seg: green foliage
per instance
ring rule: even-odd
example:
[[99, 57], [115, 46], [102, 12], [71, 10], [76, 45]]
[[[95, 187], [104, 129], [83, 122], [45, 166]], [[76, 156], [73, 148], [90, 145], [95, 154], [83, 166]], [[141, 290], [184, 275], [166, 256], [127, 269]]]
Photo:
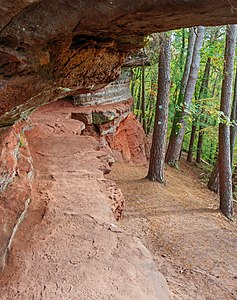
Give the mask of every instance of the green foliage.
[[[193, 123], [196, 123], [197, 127], [196, 137], [200, 132], [204, 132], [204, 137], [202, 151], [202, 156], [205, 161], [214, 166], [216, 160], [218, 145], [218, 131], [219, 123], [223, 123], [230, 127], [234, 124], [219, 110], [223, 74], [225, 39], [225, 26], [220, 27], [213, 27], [207, 28], [204, 41], [204, 45], [201, 51], [201, 60], [198, 78], [196, 85], [194, 98], [191, 107], [186, 109], [186, 113], [185, 120], [187, 124], [183, 147], [186, 152], [188, 150], [190, 137]], [[181, 113], [182, 109], [182, 102], [179, 98], [180, 87], [184, 69], [187, 50], [189, 33], [188, 29], [181, 29], [170, 32], [172, 44], [171, 49], [171, 82], [168, 127], [168, 132], [170, 134], [175, 113]], [[145, 47], [144, 51], [148, 55], [151, 65], [145, 69], [145, 79], [146, 117], [149, 128], [152, 131], [154, 121], [156, 97], [157, 93], [158, 61], [159, 51], [159, 34], [154, 34], [145, 38]], [[133, 69], [134, 76], [131, 85], [135, 101], [134, 108], [134, 112], [141, 122], [141, 67]], [[210, 75], [208, 83], [208, 88], [204, 91], [206, 95], [199, 95], [206, 63], [209, 57], [211, 61]], [[178, 122], [175, 129], [177, 132], [183, 125]], [[194, 154], [197, 149], [197, 137], [194, 146]], [[237, 163], [237, 158], [235, 154], [235, 160]]]

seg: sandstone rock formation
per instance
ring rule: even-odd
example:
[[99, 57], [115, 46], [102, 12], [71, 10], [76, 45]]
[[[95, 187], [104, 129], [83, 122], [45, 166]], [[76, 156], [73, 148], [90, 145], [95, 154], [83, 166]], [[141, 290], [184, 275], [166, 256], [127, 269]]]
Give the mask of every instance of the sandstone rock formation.
[[[168, 300], [169, 293], [166, 281], [156, 268], [150, 253], [141, 243], [138, 238], [132, 236], [121, 229], [115, 219], [119, 219], [124, 205], [124, 200], [121, 192], [112, 181], [106, 180], [103, 175], [108, 169], [112, 162], [107, 148], [102, 146], [99, 141], [90, 136], [84, 136], [79, 133], [84, 130], [84, 124], [80, 121], [70, 119], [72, 109], [75, 113], [88, 108], [74, 106], [64, 101], [57, 101], [41, 108], [32, 115], [32, 124], [34, 128], [26, 133], [34, 163], [35, 171], [35, 182], [31, 197], [33, 201], [29, 207], [24, 221], [19, 228], [12, 244], [10, 260], [10, 265], [0, 275], [0, 300], [22, 300], [31, 299], [54, 300], [65, 299], [82, 300], [95, 299]], [[69, 126], [71, 122], [75, 123], [73, 127]], [[10, 207], [7, 212], [12, 212]]]
[[130, 111], [134, 100], [131, 98], [122, 102], [117, 102], [101, 106], [75, 107], [71, 106], [72, 113], [71, 118], [82, 122], [86, 125], [83, 131], [83, 135], [91, 135], [97, 138], [102, 146], [106, 146], [113, 151], [113, 155], [117, 161], [118, 160], [133, 164], [146, 164], [147, 160], [145, 149], [146, 138], [142, 126], [136, 119], [135, 115]]
[[0, 271], [5, 267], [12, 242], [20, 224], [23, 221], [29, 205], [31, 197], [33, 179], [34, 175], [33, 163], [25, 136], [25, 130], [29, 129], [29, 125], [25, 122], [20, 122], [13, 126], [6, 128], [0, 130], [0, 217]]
[[[132, 73], [131, 68], [123, 67], [121, 74], [118, 79], [108, 85], [99, 91], [92, 92], [87, 94], [80, 94], [72, 97], [73, 105], [82, 106], [89, 106], [85, 111], [79, 109], [78, 113], [72, 112], [71, 117], [84, 123], [85, 125], [85, 133], [96, 136], [96, 132], [98, 132], [100, 137], [101, 143], [107, 144], [113, 150], [113, 154], [117, 160], [119, 160], [134, 164], [145, 164], [147, 161], [145, 150], [145, 135], [142, 127], [132, 112], [133, 101], [130, 89], [130, 84]], [[143, 54], [142, 55], [138, 53], [138, 55], [128, 58], [126, 62], [126, 66], [131, 66], [148, 65], [149, 63], [148, 57]], [[99, 104], [99, 107], [95, 106]]]
[[131, 73], [131, 69], [123, 67], [120, 75], [116, 80], [109, 84], [104, 88], [98, 91], [91, 92], [86, 94], [79, 94], [72, 97], [74, 105], [82, 105], [84, 106], [95, 105], [99, 104], [100, 105], [111, 103], [115, 103], [127, 100], [131, 98], [132, 97], [130, 89], [130, 83], [132, 75]]
[[[67, 1], [55, 0], [8, 0], [0, 4], [0, 194], [0, 268], [3, 269], [12, 250], [11, 266], [19, 265], [21, 271], [25, 269], [19, 282], [7, 285], [16, 269], [7, 269], [2, 280], [1, 299], [29, 299], [33, 298], [52, 299], [64, 299], [76, 295], [82, 299], [88, 299], [103, 294], [104, 284], [108, 284], [115, 296], [114, 287], [126, 288], [131, 299], [167, 299], [167, 285], [154, 268], [150, 257], [138, 241], [129, 238], [112, 225], [111, 209], [114, 219], [120, 219], [123, 208], [123, 197], [113, 184], [106, 185], [102, 174], [109, 171], [113, 158], [107, 155], [112, 150], [116, 157], [132, 163], [140, 162], [145, 163], [144, 134], [130, 110], [132, 103], [126, 78], [123, 83], [128, 96], [124, 100], [116, 86], [117, 82], [111, 84], [113, 91], [110, 96], [109, 88], [101, 89], [119, 76], [121, 68], [130, 52], [141, 47], [144, 35], [148, 33], [195, 25], [215, 25], [237, 22], [237, 0], [228, 1], [180, 0], [153, 1], [93, 0], [86, 1], [78, 0]], [[116, 277], [114, 273], [110, 276], [104, 271], [97, 293], [89, 293], [89, 287], [93, 284], [95, 270], [104, 269], [110, 260], [124, 266], [125, 260], [126, 282], [115, 285]], [[103, 108], [95, 106], [78, 108], [64, 101], [41, 108], [33, 117], [34, 130], [28, 135], [30, 143], [31, 155], [25, 135], [25, 131], [30, 128], [26, 117], [36, 108], [48, 102], [74, 95], [74, 103], [97, 104], [104, 102]], [[80, 257], [83, 262], [78, 273], [77, 265], [79, 262], [72, 246], [68, 251], [74, 255], [72, 260], [68, 260], [68, 253], [62, 253], [60, 249], [60, 241], [65, 240], [64, 248], [75, 239], [78, 233], [78, 220], [82, 229], [86, 223], [89, 229], [75, 241], [75, 245], [79, 247], [82, 243], [90, 244], [91, 250], [85, 255], [84, 247], [80, 248]], [[87, 201], [87, 183], [93, 184], [93, 192], [97, 197]], [[52, 275], [66, 262], [66, 267], [60, 271], [59, 280], [49, 281]], [[65, 285], [63, 272], [71, 273], [72, 268], [77, 282], [67, 278]], [[92, 258], [99, 247], [103, 249], [100, 259], [101, 265]], [[94, 245], [94, 235], [101, 234], [107, 237], [103, 242], [99, 241]], [[81, 297], [80, 290], [71, 289], [80, 282], [86, 292]], [[117, 273], [122, 274], [121, 266], [111, 264], [110, 268], [114, 267]], [[77, 187], [74, 196], [72, 187], [68, 189], [67, 180], [74, 183], [73, 187]], [[136, 272], [137, 276], [128, 283], [130, 273]], [[90, 97], [99, 89], [98, 101]], [[86, 274], [87, 262], [92, 262], [90, 272]], [[34, 238], [28, 249], [24, 240], [30, 243], [32, 234]], [[70, 155], [76, 156], [75, 165], [70, 160]], [[82, 188], [78, 188], [75, 180], [81, 180]], [[44, 265], [47, 276], [39, 271]], [[34, 280], [29, 284], [27, 280], [29, 274]], [[36, 242], [43, 243], [37, 252]], [[105, 196], [107, 187], [113, 193]], [[57, 227], [65, 228], [65, 236]], [[60, 223], [69, 217], [71, 222]], [[86, 275], [86, 286], [81, 280]], [[37, 185], [32, 184], [35, 174]], [[142, 285], [138, 282], [147, 283], [147, 289]], [[29, 212], [27, 222], [22, 222]], [[46, 227], [52, 225], [53, 233]], [[111, 99], [117, 104], [110, 106]], [[96, 138], [84, 136], [88, 133]], [[66, 191], [71, 195], [68, 201]], [[45, 227], [41, 235], [42, 223]], [[142, 257], [144, 265], [139, 264]], [[19, 252], [20, 248], [28, 251]], [[139, 266], [134, 271], [134, 264]], [[107, 300], [112, 295], [106, 294]], [[62, 169], [65, 177], [61, 177]], [[50, 244], [50, 238], [55, 242]], [[29, 205], [33, 197], [33, 204]], [[119, 235], [123, 235], [123, 242]], [[155, 286], [158, 281], [161, 285]]]
[[[59, 134], [94, 136], [98, 142], [98, 149], [105, 149], [110, 155], [101, 155], [100, 158], [102, 162], [100, 169], [105, 174], [109, 172], [111, 166], [114, 161], [114, 157], [118, 160], [123, 160], [129, 163], [142, 164], [146, 163], [145, 145], [145, 135], [141, 126], [130, 111], [132, 99], [126, 100], [128, 101], [100, 106], [79, 107], [65, 101], [61, 100], [43, 108], [39, 112], [33, 115], [35, 122], [33, 133], [36, 137], [43, 142], [51, 132], [55, 132]], [[17, 122], [14, 126], [0, 129], [0, 209], [1, 213], [0, 226], [0, 268], [4, 267], [15, 233], [27, 210], [31, 198], [32, 190], [32, 182], [35, 171], [33, 167], [33, 162], [25, 135], [25, 130], [30, 130], [33, 126], [29, 119], [27, 122]], [[117, 202], [117, 198], [111, 207], [117, 221], [121, 216], [123, 208], [123, 202]]]
[[103, 1], [92, 0], [88, 1], [76, 0], [71, 1], [49, 0], [9, 0], [0, 4], [0, 74], [1, 78], [0, 87], [0, 127], [13, 124], [16, 119], [23, 118], [36, 107], [50, 101], [70, 95], [96, 90], [116, 79], [129, 51], [140, 48], [144, 34], [176, 28], [197, 25], [213, 25], [235, 23], [237, 18], [237, 0], [228, 1], [222, 0], [189, 0], [124, 1], [120, 0]]

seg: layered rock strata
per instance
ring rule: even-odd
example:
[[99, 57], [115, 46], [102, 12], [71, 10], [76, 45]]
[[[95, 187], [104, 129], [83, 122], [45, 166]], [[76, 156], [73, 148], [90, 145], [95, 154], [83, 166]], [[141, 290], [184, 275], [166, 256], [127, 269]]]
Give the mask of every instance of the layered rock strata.
[[169, 294], [167, 285], [163, 277], [157, 270], [149, 252], [138, 239], [128, 234], [121, 229], [115, 219], [119, 219], [124, 205], [124, 200], [120, 191], [113, 182], [104, 179], [103, 174], [109, 171], [112, 161], [110, 153], [107, 148], [102, 146], [94, 137], [81, 135], [85, 127], [83, 122], [71, 118], [71, 112], [79, 113], [79, 109], [87, 109], [74, 107], [70, 103], [59, 101], [43, 107], [32, 115], [33, 130], [27, 133], [36, 172], [34, 188], [32, 194], [33, 199], [25, 218], [13, 241], [10, 259], [10, 265], [0, 276], [0, 296], [1, 300], [50, 299], [109, 299], [131, 299], [168, 300]]
[[[98, 142], [98, 149], [104, 149], [111, 154], [99, 157], [103, 163], [101, 166], [102, 173], [108, 173], [113, 162], [114, 158], [118, 160], [123, 160], [129, 163], [142, 164], [146, 163], [145, 144], [145, 135], [141, 126], [130, 111], [133, 100], [129, 99], [128, 101], [100, 106], [78, 107], [62, 100], [54, 103], [50, 107], [41, 108], [40, 113], [33, 114], [33, 118], [36, 122], [20, 122], [11, 127], [1, 129], [0, 176], [0, 207], [1, 211], [0, 230], [0, 241], [1, 249], [0, 258], [1, 268], [4, 268], [9, 252], [11, 248], [11, 244], [17, 229], [24, 218], [32, 197], [32, 182], [34, 174], [33, 163], [27, 141], [25, 137], [25, 131], [29, 129], [34, 125], [34, 133], [37, 139], [44, 142], [44, 139], [48, 139], [50, 133], [75, 135], [78, 136], [82, 135], [93, 136]], [[117, 221], [121, 217], [123, 206], [123, 200], [120, 204], [115, 198], [111, 208]], [[34, 143], [32, 137], [30, 143]], [[42, 202], [42, 209], [43, 209], [44, 205]], [[55, 114], [54, 118], [51, 114]]]
[[72, 112], [71, 117], [84, 123], [85, 125], [84, 135], [91, 135], [97, 138], [102, 146], [106, 146], [111, 149], [116, 160], [123, 161], [127, 163], [144, 165], [142, 164], [146, 164], [147, 160], [145, 148], [146, 140], [145, 134], [141, 125], [136, 119], [135, 115], [131, 111], [133, 100], [131, 97], [129, 100], [118, 103], [119, 102], [98, 107], [94, 106], [89, 106], [84, 110], [79, 108], [77, 112]]
[[12, 125], [17, 120], [22, 119], [35, 108], [45, 103], [70, 95], [75, 95], [100, 89], [118, 77], [121, 65], [125, 62], [126, 56], [133, 50], [141, 47], [144, 35], [153, 32], [164, 31], [176, 28], [198, 25], [218, 25], [232, 23], [236, 23], [237, 15], [237, 0], [228, 1], [194, 0], [188, 1], [184, 0], [126, 1], [122, 0], [104, 1], [92, 0], [88, 1], [76, 0], [69, 1], [53, 0], [11, 0], [1, 3], [0, 12], [0, 127]]
[[76, 95], [72, 97], [74, 105], [84, 106], [108, 104], [121, 102], [129, 99], [132, 97], [130, 89], [130, 83], [132, 75], [131, 70], [130, 68], [127, 68], [123, 67], [119, 78], [114, 81], [101, 90], [85, 94], [82, 94]]

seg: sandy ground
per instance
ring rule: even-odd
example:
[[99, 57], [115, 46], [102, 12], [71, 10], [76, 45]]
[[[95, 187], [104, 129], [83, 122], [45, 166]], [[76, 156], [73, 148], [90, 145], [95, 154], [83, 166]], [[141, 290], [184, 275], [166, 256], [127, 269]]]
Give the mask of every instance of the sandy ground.
[[166, 186], [143, 179], [148, 168], [131, 166], [119, 163], [115, 164], [109, 178], [115, 181], [122, 191], [126, 200], [126, 209], [122, 224], [125, 229], [138, 236], [150, 250], [155, 258], [158, 267], [165, 276], [172, 294], [171, 299], [193, 300], [192, 299], [224, 300], [237, 299], [237, 232], [236, 221], [227, 221], [218, 210], [218, 197], [207, 189], [200, 179], [200, 169], [183, 161], [179, 171], [166, 167]]
[[115, 221], [111, 208], [114, 201], [121, 201], [122, 197], [119, 191], [113, 182], [104, 178], [103, 171], [106, 167], [106, 160], [107, 152], [99, 147], [99, 143], [93, 137], [80, 135], [80, 122], [73, 120], [69, 120], [70, 108], [62, 103], [58, 108], [57, 103], [50, 106], [45, 106], [32, 115], [34, 129], [28, 133], [28, 138], [36, 172], [36, 182], [28, 213], [14, 240], [9, 262], [4, 274], [0, 274], [0, 300], [7, 300], [103, 300], [135, 300], [139, 299], [150, 300], [167, 300], [169, 294], [166, 281], [158, 271], [151, 255], [138, 238], [131, 235], [120, 229], [119, 224]]

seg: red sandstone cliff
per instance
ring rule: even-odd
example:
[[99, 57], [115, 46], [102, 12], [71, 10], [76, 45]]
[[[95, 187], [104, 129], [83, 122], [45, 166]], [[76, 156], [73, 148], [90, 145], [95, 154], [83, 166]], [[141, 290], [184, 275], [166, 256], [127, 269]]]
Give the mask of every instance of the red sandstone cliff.
[[[1, 206], [2, 211], [7, 217], [4, 221], [9, 227], [7, 243], [13, 231], [12, 227], [18, 222], [19, 218], [24, 218], [24, 222], [18, 225], [14, 238], [8, 248], [10, 255], [7, 260], [8, 264], [0, 278], [0, 296], [1, 300], [16, 299], [97, 299], [158, 299], [163, 300], [168, 299], [168, 288], [163, 276], [157, 271], [150, 254], [137, 238], [131, 236], [119, 228], [119, 224], [115, 219], [120, 219], [124, 204], [124, 200], [120, 190], [116, 187], [114, 183], [104, 178], [103, 173], [109, 172], [112, 161], [112, 153], [107, 144], [103, 145], [99, 133], [94, 137], [82, 134], [87, 126], [82, 122], [71, 118], [71, 113], [88, 113], [95, 108], [80, 108], [63, 101], [59, 101], [49, 105], [44, 106], [32, 115], [32, 123], [33, 129], [26, 133], [30, 148], [30, 152], [26, 141], [22, 133], [20, 124], [8, 130], [6, 136], [2, 141], [6, 148], [3, 152], [3, 160], [8, 162], [9, 171], [6, 176], [8, 183], [5, 189], [12, 188], [10, 181], [14, 184], [18, 184], [18, 192], [9, 197], [4, 193], [7, 206]], [[140, 126], [131, 113], [118, 124], [117, 131], [113, 133], [115, 141], [119, 137], [116, 148], [123, 151], [121, 142], [123, 138], [127, 139], [131, 133], [142, 131]], [[31, 178], [32, 164], [21, 170], [21, 159], [31, 162], [30, 153], [33, 158], [35, 178], [32, 191], [26, 178]], [[137, 152], [141, 157], [142, 151], [134, 151], [136, 145], [127, 143], [124, 152], [133, 154], [125, 159], [135, 159]], [[112, 105], [100, 108], [99, 115], [104, 116], [106, 112], [113, 112]], [[123, 111], [127, 105], [121, 104], [118, 110]], [[25, 206], [25, 199], [31, 199], [30, 205]], [[24, 183], [20, 187], [19, 178]], [[98, 111], [95, 118], [98, 122]], [[7, 228], [4, 223], [2, 228]], [[17, 194], [18, 198], [14, 199]]]

